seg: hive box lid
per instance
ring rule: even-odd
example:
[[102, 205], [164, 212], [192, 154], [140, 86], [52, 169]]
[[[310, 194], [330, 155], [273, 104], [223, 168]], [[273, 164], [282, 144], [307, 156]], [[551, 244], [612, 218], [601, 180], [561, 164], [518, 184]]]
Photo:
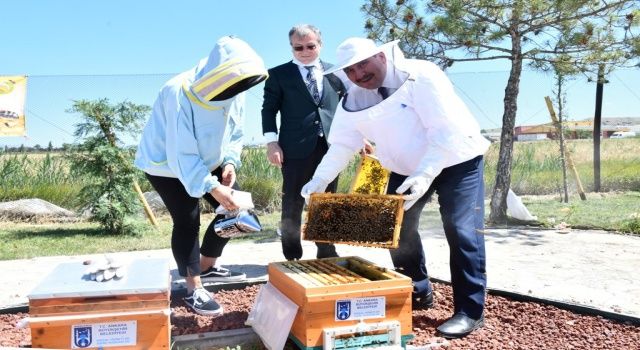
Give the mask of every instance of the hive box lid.
[[145, 259], [134, 259], [130, 261], [124, 262], [125, 274], [121, 279], [98, 282], [91, 280], [87, 270], [88, 266], [80, 262], [61, 263], [34, 288], [28, 296], [29, 299], [42, 299], [72, 297], [96, 297], [117, 295], [163, 293], [168, 292], [169, 284], [169, 261], [165, 258], [149, 258]]

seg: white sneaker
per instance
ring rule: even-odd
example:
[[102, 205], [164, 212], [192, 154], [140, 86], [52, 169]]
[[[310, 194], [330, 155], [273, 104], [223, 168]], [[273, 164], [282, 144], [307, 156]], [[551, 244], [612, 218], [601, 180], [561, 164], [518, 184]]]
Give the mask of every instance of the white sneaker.
[[212, 298], [211, 294], [206, 289], [202, 288], [196, 288], [191, 295], [184, 298], [185, 303], [191, 307], [195, 312], [201, 315], [210, 316], [217, 316], [223, 314], [223, 308]]

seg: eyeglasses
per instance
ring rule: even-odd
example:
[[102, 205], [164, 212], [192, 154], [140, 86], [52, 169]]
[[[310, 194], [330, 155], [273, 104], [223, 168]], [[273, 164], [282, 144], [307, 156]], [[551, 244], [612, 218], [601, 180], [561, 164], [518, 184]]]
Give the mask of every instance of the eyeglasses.
[[298, 46], [293, 46], [293, 50], [299, 52], [303, 51], [305, 48], [311, 51], [315, 50], [317, 47], [317, 45], [315, 44], [309, 44], [305, 46], [302, 45]]

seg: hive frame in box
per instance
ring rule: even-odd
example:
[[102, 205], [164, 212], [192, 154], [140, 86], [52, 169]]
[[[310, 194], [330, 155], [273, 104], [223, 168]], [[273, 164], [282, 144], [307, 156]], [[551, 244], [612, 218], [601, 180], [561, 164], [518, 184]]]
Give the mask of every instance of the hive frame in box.
[[[379, 195], [369, 194], [354, 194], [332, 193], [312, 193], [308, 207], [306, 221], [302, 229], [302, 239], [322, 243], [334, 243], [392, 249], [398, 248], [401, 225], [404, 213], [403, 204], [404, 202], [401, 195], [389, 195], [383, 194]], [[355, 240], [351, 239], [337, 240], [326, 240], [309, 237], [308, 232], [309, 224], [313, 215], [317, 215], [319, 205], [347, 200], [354, 202], [361, 201], [375, 201], [390, 200], [394, 201], [395, 211], [395, 220], [392, 235], [387, 241], [374, 242], [365, 240]], [[341, 231], [336, 232], [336, 236], [345, 237], [353, 236], [354, 232], [347, 227], [340, 227]], [[343, 220], [339, 217], [333, 219], [337, 221]]]

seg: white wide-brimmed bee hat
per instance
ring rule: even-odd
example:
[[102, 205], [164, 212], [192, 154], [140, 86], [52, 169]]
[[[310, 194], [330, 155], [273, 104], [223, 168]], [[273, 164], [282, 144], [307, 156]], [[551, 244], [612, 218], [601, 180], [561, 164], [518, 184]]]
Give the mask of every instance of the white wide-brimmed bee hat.
[[337, 49], [337, 61], [334, 65], [324, 72], [324, 74], [329, 74], [334, 73], [361, 61], [364, 60], [381, 52], [390, 52], [398, 45], [399, 40], [393, 41], [377, 46], [373, 40], [359, 37], [353, 37], [347, 39], [340, 44]]

